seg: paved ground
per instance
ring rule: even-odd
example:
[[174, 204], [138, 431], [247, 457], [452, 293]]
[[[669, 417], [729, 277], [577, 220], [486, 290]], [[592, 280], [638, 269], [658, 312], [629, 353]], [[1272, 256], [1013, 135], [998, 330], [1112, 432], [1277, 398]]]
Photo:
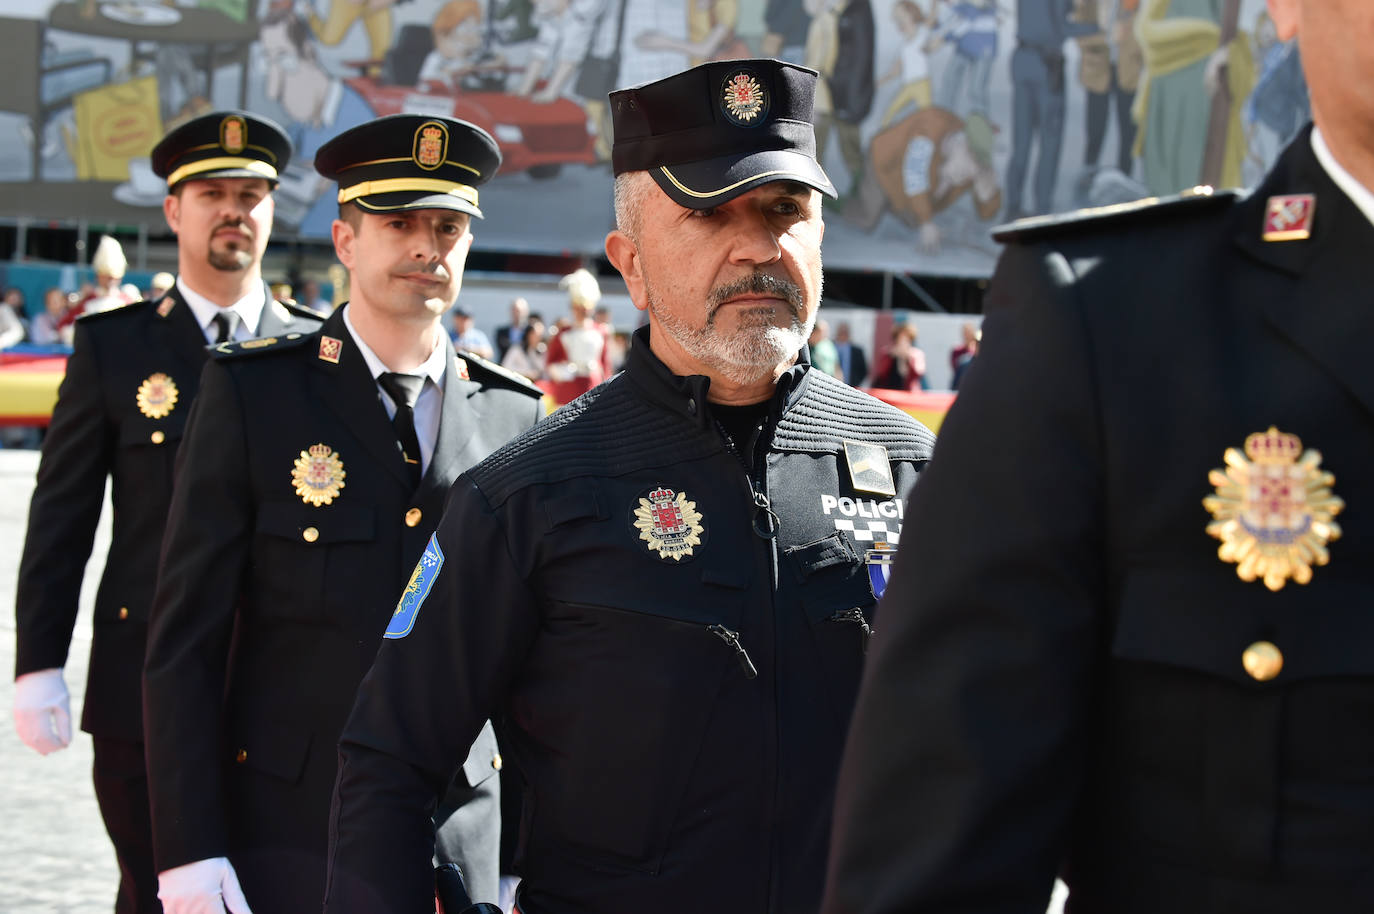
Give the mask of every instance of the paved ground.
[[[0, 773], [0, 912], [7, 914], [60, 914], [111, 911], [117, 884], [117, 867], [97, 809], [90, 778], [91, 752], [89, 737], [78, 732], [69, 748], [43, 758], [21, 743], [15, 733], [11, 717], [15, 639], [13, 609], [15, 583], [38, 454], [33, 451], [0, 450], [0, 567]], [[82, 618], [78, 622], [66, 671], [74, 722], [79, 721], [91, 631], [89, 616], [96, 582], [109, 539], [108, 515], [102, 523], [83, 595]]]
[[[0, 450], [0, 567], [0, 773], [0, 914], [85, 914], [112, 910], [118, 876], [114, 856], [101, 822], [90, 779], [91, 753], [89, 736], [78, 732], [69, 748], [43, 758], [24, 746], [15, 734], [10, 715], [13, 697], [14, 625], [14, 589], [38, 455], [34, 451]], [[79, 722], [90, 639], [90, 608], [109, 539], [108, 504], [84, 583], [82, 605], [65, 674], [72, 697], [72, 719]], [[1058, 914], [1062, 904], [1062, 886], [1048, 914]]]

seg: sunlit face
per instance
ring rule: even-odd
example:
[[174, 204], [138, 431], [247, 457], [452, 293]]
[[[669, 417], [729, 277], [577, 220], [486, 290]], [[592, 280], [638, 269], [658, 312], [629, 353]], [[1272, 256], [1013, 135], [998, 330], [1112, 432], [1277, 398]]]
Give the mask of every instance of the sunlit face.
[[460, 290], [466, 257], [473, 241], [468, 214], [446, 209], [422, 209], [383, 214], [360, 212], [357, 228], [345, 220], [334, 220], [333, 236], [337, 257], [351, 271], [350, 303], [400, 318], [429, 319], [441, 316], [454, 304]]
[[164, 202], [164, 216], [178, 240], [179, 263], [183, 272], [198, 270], [204, 265], [221, 272], [258, 271], [272, 228], [274, 206], [269, 184], [264, 178], [225, 178], [189, 179], [182, 183], [180, 194], [167, 196]]
[[1268, 7], [1279, 40], [1286, 41], [1296, 36], [1316, 122], [1328, 139], [1337, 134], [1342, 137], [1344, 146], [1352, 151], [1374, 149], [1374, 34], [1374, 4], [1366, 0], [1269, 0]]
[[665, 334], [682, 351], [694, 373], [726, 378], [741, 385], [769, 378], [792, 361], [809, 336], [819, 303], [822, 283], [821, 242], [824, 230], [819, 192], [794, 182], [772, 182], [747, 192], [718, 207], [705, 210], [684, 209], [655, 187], [645, 195], [641, 224], [629, 248], [612, 233], [607, 244], [608, 253], [622, 273], [636, 306], [649, 312], [652, 334]]

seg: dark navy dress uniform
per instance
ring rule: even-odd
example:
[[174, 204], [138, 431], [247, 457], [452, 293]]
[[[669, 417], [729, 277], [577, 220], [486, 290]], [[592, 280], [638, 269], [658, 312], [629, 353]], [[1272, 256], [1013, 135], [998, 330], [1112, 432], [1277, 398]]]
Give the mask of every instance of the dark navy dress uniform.
[[[159, 871], [210, 858], [228, 857], [255, 913], [319, 911], [323, 894], [330, 799], [335, 781], [338, 735], [400, 593], [438, 519], [452, 479], [542, 416], [541, 392], [522, 378], [472, 355], [456, 353], [440, 330], [446, 361], [437, 443], [417, 487], [371, 370], [345, 322], [346, 303], [316, 333], [219, 347], [202, 380], [202, 394], [180, 456], [149, 639], [144, 685], [154, 836]], [[469, 125], [449, 119], [396, 116], [357, 127], [322, 147], [316, 167], [332, 178], [344, 163], [386, 157], [389, 176], [358, 166], [341, 181], [341, 197], [367, 181], [387, 180], [385, 193], [349, 197], [364, 208], [477, 210], [475, 185], [494, 173], [500, 160], [493, 140]], [[472, 732], [447, 805], [459, 807], [446, 846], [463, 850], [458, 860], [475, 891], [496, 896], [499, 838], [498, 752], [490, 729]], [[413, 152], [439, 158], [415, 188], [405, 186], [417, 168], [396, 163]], [[477, 176], [459, 184], [453, 158], [474, 166]]]
[[1058, 870], [1068, 883], [1073, 914], [1253, 914], [1374, 909], [1374, 651], [1374, 577], [1374, 376], [1368, 368], [1374, 313], [1360, 298], [1374, 227], [1323, 166], [1304, 130], [1253, 194], [1192, 198], [1066, 220], [1012, 225], [993, 283], [982, 347], [910, 506], [908, 528], [881, 611], [883, 630], [867, 671], [841, 779], [827, 912], [1041, 914]]
[[[65, 666], [76, 619], [82, 579], [100, 516], [107, 478], [112, 481], [113, 531], [94, 607], [94, 626], [81, 727], [94, 736], [94, 789], [121, 871], [116, 912], [160, 912], [149, 827], [140, 690], [147, 622], [156, 580], [157, 560], [171, 493], [174, 461], [207, 357], [207, 335], [175, 286], [162, 298], [83, 317], [75, 324], [74, 344], [43, 448], [17, 585], [16, 675]], [[193, 168], [178, 179], [251, 174], [267, 178], [290, 157], [290, 143], [275, 125], [251, 115], [219, 112], [190, 122], [158, 145], [169, 157], [203, 141], [213, 144], [220, 123], [237, 117], [255, 146], [234, 155], [215, 146], [221, 160], [211, 168], [204, 157], [189, 156]], [[320, 324], [311, 312], [275, 302], [264, 284], [259, 337], [309, 332]]]

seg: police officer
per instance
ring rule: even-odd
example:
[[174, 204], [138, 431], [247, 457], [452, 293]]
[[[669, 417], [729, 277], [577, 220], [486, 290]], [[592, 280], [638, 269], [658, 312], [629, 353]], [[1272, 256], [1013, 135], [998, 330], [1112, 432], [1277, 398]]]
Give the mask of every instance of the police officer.
[[933, 436], [910, 417], [810, 368], [804, 350], [821, 296], [821, 195], [835, 192], [815, 158], [811, 118], [815, 72], [775, 60], [741, 60], [704, 66], [612, 95], [617, 223], [605, 246], [649, 324], [636, 333], [625, 369], [460, 477], [396, 613], [341, 740], [341, 770], [331, 831], [330, 912], [420, 910], [429, 894], [427, 805], [488, 715], [509, 722], [502, 749], [528, 783], [519, 846], [519, 908], [524, 914], [806, 911], [817, 907], [838, 757], [873, 620], [874, 591], [865, 559], [870, 546], [900, 539], [904, 493], [926, 460]]
[[116, 912], [158, 912], [143, 757], [140, 685], [146, 629], [171, 486], [173, 461], [196, 393], [208, 343], [308, 331], [319, 324], [308, 312], [273, 302], [261, 277], [261, 259], [273, 226], [273, 188], [292, 151], [286, 135], [274, 123], [247, 113], [220, 111], [193, 120], [168, 134], [152, 151], [153, 169], [169, 183], [163, 214], [178, 240], [178, 276], [163, 297], [83, 317], [75, 326], [74, 345], [42, 452], [18, 580], [15, 721], [22, 740], [44, 755], [67, 745], [71, 737], [68, 694], [62, 673], [74, 629], [83, 574], [101, 511], [107, 476], [113, 480], [113, 536], [96, 599], [87, 691], [81, 725], [93, 738], [95, 792], [121, 873]]
[[[397, 115], [355, 127], [320, 147], [315, 167], [339, 184], [340, 218], [331, 226], [337, 256], [350, 271], [351, 297], [316, 332], [219, 347], [203, 378], [203, 396], [183, 447], [150, 630], [144, 685], [148, 764], [160, 893], [168, 914], [221, 910], [261, 913], [319, 911], [325, 882], [325, 850], [338, 735], [400, 591], [440, 515], [444, 495], [455, 476], [542, 415], [539, 389], [497, 366], [453, 350], [440, 320], [459, 292], [481, 185], [499, 168], [500, 156], [493, 138], [469, 123], [445, 118]], [[491, 732], [474, 730], [458, 782], [473, 798], [459, 813], [467, 881], [495, 893], [499, 827], [495, 772], [501, 767]], [[244, 411], [244, 403], [271, 403], [271, 410]]]
[[1374, 730], [1367, 724], [1374, 695], [1370, 557], [1374, 547], [1374, 377], [1368, 367], [1374, 320], [1363, 281], [1374, 244], [1373, 45], [1350, 38], [1374, 31], [1374, 7], [1363, 0], [1270, 0], [1281, 38], [1297, 35], [1316, 116], [1251, 195], [1217, 194], [1011, 227], [993, 283], [982, 347], [945, 425], [934, 461], [913, 494], [908, 529], [882, 609], [883, 633], [870, 660], [842, 775], [826, 913], [948, 911], [1041, 914], [1057, 870], [1063, 871], [1072, 912], [1127, 914], [1374, 910]]

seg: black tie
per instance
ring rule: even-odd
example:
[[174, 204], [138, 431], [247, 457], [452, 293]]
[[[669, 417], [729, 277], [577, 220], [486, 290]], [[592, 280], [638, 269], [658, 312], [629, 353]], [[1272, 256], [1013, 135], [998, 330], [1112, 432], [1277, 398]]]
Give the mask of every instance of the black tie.
[[233, 341], [239, 321], [239, 315], [233, 310], [222, 310], [211, 319], [217, 329], [215, 344], [220, 344]]
[[395, 404], [396, 409], [392, 422], [413, 487], [418, 487], [421, 477], [421, 454], [414, 419], [414, 408], [424, 384], [424, 378], [413, 375], [396, 373], [383, 373], [378, 378], [378, 382]]

